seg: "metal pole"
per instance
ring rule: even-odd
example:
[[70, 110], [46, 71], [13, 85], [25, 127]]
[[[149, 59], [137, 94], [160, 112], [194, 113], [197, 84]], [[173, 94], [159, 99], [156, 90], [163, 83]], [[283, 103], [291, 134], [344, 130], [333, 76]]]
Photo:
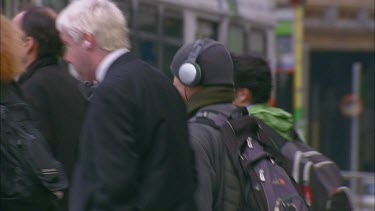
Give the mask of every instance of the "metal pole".
[[299, 4], [295, 6], [295, 12], [294, 35], [294, 47], [295, 65], [293, 89], [293, 106], [295, 122], [297, 131], [302, 135], [302, 139], [305, 141], [304, 127], [303, 104], [304, 85], [303, 82], [303, 46], [304, 32], [303, 28], [304, 14], [304, 9], [303, 5]]
[[[359, 115], [354, 115], [356, 116], [353, 116], [351, 121], [350, 138], [350, 149], [351, 147], [350, 156], [350, 170], [353, 172], [358, 172], [359, 170], [359, 140]], [[352, 68], [352, 94], [355, 96], [360, 97], [361, 74], [362, 64], [359, 62], [354, 62]], [[352, 189], [354, 193], [358, 193], [356, 180], [357, 179], [353, 178], [350, 183]]]

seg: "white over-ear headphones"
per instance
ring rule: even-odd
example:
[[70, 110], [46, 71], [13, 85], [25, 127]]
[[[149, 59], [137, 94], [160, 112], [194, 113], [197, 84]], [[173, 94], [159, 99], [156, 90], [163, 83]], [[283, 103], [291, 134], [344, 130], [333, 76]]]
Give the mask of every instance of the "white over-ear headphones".
[[201, 79], [201, 70], [199, 66], [196, 62], [197, 57], [199, 56], [204, 47], [204, 40], [197, 40], [194, 44], [187, 58], [184, 62], [179, 68], [177, 74], [177, 76], [181, 82], [183, 84], [187, 86], [193, 86], [197, 84], [198, 84]]

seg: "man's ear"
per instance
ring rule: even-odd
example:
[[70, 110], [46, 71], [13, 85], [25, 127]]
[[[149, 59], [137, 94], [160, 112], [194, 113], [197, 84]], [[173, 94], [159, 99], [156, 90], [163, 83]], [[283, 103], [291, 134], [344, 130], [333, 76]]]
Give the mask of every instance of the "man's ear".
[[250, 90], [246, 88], [237, 88], [235, 91], [235, 98], [233, 102], [234, 105], [244, 107], [250, 105], [251, 103], [252, 94]]
[[31, 53], [29, 52], [36, 50], [37, 46], [37, 42], [36, 41], [33, 37], [29, 36], [28, 35], [25, 39], [24, 37], [24, 46], [26, 49], [27, 53]]
[[83, 36], [82, 47], [83, 48], [87, 50], [87, 49], [90, 50], [94, 49], [96, 46], [96, 41], [92, 34], [85, 33]]

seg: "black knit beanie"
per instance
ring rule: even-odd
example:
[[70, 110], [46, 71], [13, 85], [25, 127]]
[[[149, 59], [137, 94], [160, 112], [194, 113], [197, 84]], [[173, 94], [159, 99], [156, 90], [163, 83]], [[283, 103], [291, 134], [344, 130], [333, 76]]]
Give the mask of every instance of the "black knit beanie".
[[[197, 58], [196, 63], [199, 65], [202, 72], [202, 77], [198, 85], [226, 85], [233, 86], [233, 65], [232, 60], [229, 53], [222, 43], [215, 41], [211, 39], [205, 39], [203, 48]], [[193, 47], [194, 43], [190, 43], [183, 46], [178, 50], [173, 59], [170, 67], [173, 75], [176, 76], [181, 65], [185, 62], [189, 55]]]

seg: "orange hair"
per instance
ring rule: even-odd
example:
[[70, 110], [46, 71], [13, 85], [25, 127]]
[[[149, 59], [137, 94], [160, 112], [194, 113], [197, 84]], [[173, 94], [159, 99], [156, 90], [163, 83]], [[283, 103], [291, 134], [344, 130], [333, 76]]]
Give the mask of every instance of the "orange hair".
[[0, 18], [1, 30], [0, 60], [0, 82], [8, 82], [12, 81], [24, 70], [24, 66], [21, 58], [22, 48], [22, 44], [21, 33], [19, 29], [7, 18], [1, 14]]

